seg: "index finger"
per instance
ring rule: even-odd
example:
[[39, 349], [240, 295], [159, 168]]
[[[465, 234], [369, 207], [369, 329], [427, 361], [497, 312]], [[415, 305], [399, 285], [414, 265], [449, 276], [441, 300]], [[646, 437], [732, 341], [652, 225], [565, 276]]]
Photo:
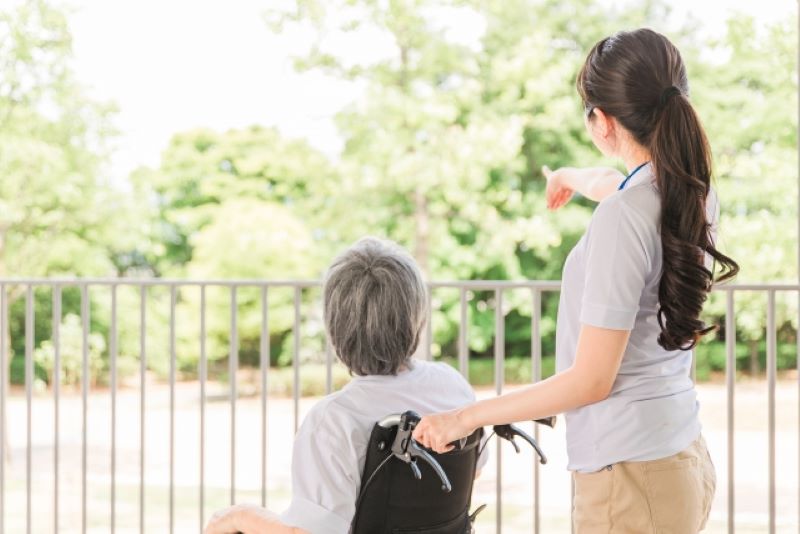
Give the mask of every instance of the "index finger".
[[413, 439], [424, 446], [427, 446], [427, 442], [426, 437], [424, 431], [424, 427], [421, 426], [422, 422], [420, 422], [413, 431], [412, 434]]

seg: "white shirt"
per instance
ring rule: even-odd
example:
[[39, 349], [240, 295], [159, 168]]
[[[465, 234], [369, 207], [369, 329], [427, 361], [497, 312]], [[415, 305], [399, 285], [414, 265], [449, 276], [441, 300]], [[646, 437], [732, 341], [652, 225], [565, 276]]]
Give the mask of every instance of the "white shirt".
[[454, 409], [475, 401], [475, 395], [467, 381], [447, 364], [413, 360], [411, 369], [394, 376], [374, 376], [356, 377], [340, 391], [324, 398], [313, 407], [305, 418], [295, 438], [292, 462], [293, 495], [291, 504], [281, 517], [282, 522], [288, 525], [302, 528], [313, 534], [347, 534], [355, 511], [355, 504], [365, 461], [367, 446], [374, 425], [385, 416], [413, 410], [422, 415]]
[[[656, 342], [661, 329], [657, 320], [658, 292], [662, 267], [662, 248], [660, 230], [661, 201], [649, 163], [631, 177], [624, 189], [609, 196], [597, 206], [587, 231], [570, 253], [564, 265], [556, 333], [556, 360], [558, 372], [567, 369], [574, 361], [580, 329], [584, 324], [603, 328], [632, 331], [618, 373], [608, 399], [566, 413], [568, 469], [583, 472], [592, 472], [619, 461], [641, 461], [661, 458], [677, 453], [691, 444], [701, 432], [695, 388], [690, 376], [692, 358], [691, 351], [667, 351]], [[714, 228], [718, 215], [718, 203], [712, 190], [707, 201], [707, 217]]]

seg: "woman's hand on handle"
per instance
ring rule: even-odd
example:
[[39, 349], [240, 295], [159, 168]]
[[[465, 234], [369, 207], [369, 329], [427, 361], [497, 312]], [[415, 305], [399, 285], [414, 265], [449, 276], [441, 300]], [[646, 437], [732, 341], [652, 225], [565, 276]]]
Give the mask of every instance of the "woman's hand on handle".
[[433, 450], [438, 453], [445, 453], [452, 449], [451, 443], [472, 434], [476, 428], [472, 428], [465, 420], [463, 408], [423, 417], [414, 430], [413, 437], [420, 444]]

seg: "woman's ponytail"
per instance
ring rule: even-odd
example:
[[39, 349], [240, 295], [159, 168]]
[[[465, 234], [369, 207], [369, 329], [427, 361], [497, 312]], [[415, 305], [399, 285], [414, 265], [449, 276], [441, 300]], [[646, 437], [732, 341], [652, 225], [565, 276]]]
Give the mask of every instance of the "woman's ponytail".
[[[597, 107], [618, 120], [640, 145], [649, 149], [653, 168], [661, 198], [661, 237], [663, 253], [663, 268], [660, 281], [658, 319], [661, 329], [657, 342], [667, 350], [687, 350], [693, 347], [703, 335], [714, 330], [700, 319], [703, 305], [714, 282], [728, 280], [738, 273], [738, 264], [715, 248], [712, 221], [708, 220], [706, 205], [710, 190], [712, 168], [710, 147], [700, 121], [688, 99], [688, 82], [684, 64], [676, 47], [664, 36], [647, 28], [615, 34], [598, 42], [591, 51], [577, 78], [577, 88], [588, 110]], [[713, 268], [706, 267], [707, 256], [713, 260]], [[721, 266], [718, 278], [713, 277], [716, 265]]]
[[737, 264], [715, 248], [712, 225], [707, 216], [706, 204], [710, 191], [711, 162], [710, 149], [705, 133], [691, 104], [677, 87], [671, 86], [662, 92], [650, 145], [651, 161], [661, 197], [661, 234], [663, 266], [659, 289], [659, 303], [658, 320], [662, 331], [657, 342], [667, 350], [688, 349], [693, 347], [701, 337], [714, 329], [699, 318], [702, 308], [714, 281], [714, 273], [706, 265], [706, 253], [722, 268], [718, 281], [730, 280], [738, 271]]

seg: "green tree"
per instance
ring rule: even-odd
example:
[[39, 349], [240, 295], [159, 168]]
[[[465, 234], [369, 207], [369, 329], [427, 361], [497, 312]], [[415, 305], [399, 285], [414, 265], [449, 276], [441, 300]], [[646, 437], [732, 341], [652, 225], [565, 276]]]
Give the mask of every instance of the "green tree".
[[[114, 133], [110, 120], [114, 107], [91, 99], [73, 74], [71, 59], [72, 41], [65, 12], [42, 0], [29, 0], [0, 9], [0, 135], [0, 249], [0, 277], [68, 275], [115, 275], [120, 270], [116, 260], [125, 252], [140, 246], [134, 215], [137, 210], [119, 189], [104, 177], [109, 149], [108, 142]], [[23, 350], [24, 306], [15, 304], [25, 288], [10, 284], [7, 288], [11, 314], [6, 339], [13, 340], [13, 352], [19, 359]], [[50, 314], [41, 314], [37, 319], [37, 344], [50, 332]], [[63, 313], [79, 313], [79, 300], [65, 297]], [[37, 301], [45, 297], [37, 292]]]
[[[256, 127], [220, 132], [197, 130], [175, 135], [164, 152], [159, 169], [139, 169], [132, 178], [137, 190], [154, 199], [155, 222], [150, 228], [151, 245], [141, 256], [155, 274], [196, 279], [318, 279], [341, 242], [341, 235], [349, 223], [345, 201], [337, 192], [340, 186], [337, 173], [330, 161], [303, 141], [283, 139], [275, 129]], [[257, 362], [260, 331], [260, 293], [249, 288], [241, 288], [238, 294], [241, 356], [244, 362]], [[209, 358], [219, 359], [228, 356], [230, 296], [218, 291], [209, 291], [207, 303]], [[291, 352], [282, 349], [293, 322], [293, 294], [289, 291], [274, 291], [269, 296], [271, 341], [277, 359]], [[178, 350], [180, 365], [187, 371], [195, 369], [198, 353], [196, 343], [198, 334], [196, 322], [182, 329]], [[194, 317], [199, 306], [199, 292], [186, 294], [180, 301], [178, 316]], [[167, 353], [156, 350], [152, 362], [155, 368], [166, 371]], [[314, 339], [321, 340], [319, 328], [314, 328]], [[303, 294], [303, 304], [308, 303], [313, 295]], [[157, 303], [168, 297], [154, 295]]]
[[[0, 8], [0, 187], [0, 277], [30, 277], [68, 274], [81, 275], [101, 275], [116, 274], [115, 258], [118, 252], [135, 248], [137, 231], [131, 230], [125, 215], [134, 212], [124, 198], [102, 175], [108, 152], [107, 141], [113, 134], [109, 119], [113, 107], [92, 100], [74, 77], [70, 61], [72, 41], [65, 13], [42, 0], [28, 0]], [[17, 369], [22, 370], [24, 308], [18, 300], [25, 288], [9, 284], [6, 288], [11, 320], [4, 324], [6, 345], [3, 349], [7, 380]], [[37, 318], [37, 333], [50, 330], [50, 315]], [[76, 300], [66, 298], [64, 314], [78, 313]], [[47, 338], [37, 334], [36, 342]]]
[[[693, 98], [705, 122], [715, 158], [717, 187], [722, 201], [720, 245], [741, 265], [740, 282], [797, 282], [797, 27], [788, 21], [766, 26], [758, 24], [752, 17], [739, 15], [729, 19], [725, 35], [713, 42], [707, 43], [703, 54], [695, 53], [691, 73]], [[739, 338], [748, 345], [741, 357], [748, 360], [747, 370], [757, 374], [763, 365], [765, 346], [766, 300], [763, 294], [738, 292], [736, 304]], [[796, 333], [797, 299], [779, 295], [777, 302], [777, 324], [782, 342], [794, 342]], [[724, 299], [717, 299], [706, 309], [713, 320], [720, 321], [724, 313]], [[788, 366], [792, 363], [787, 358], [780, 366]], [[721, 360], [714, 367], [725, 365]]]
[[112, 107], [91, 100], [74, 77], [70, 66], [71, 38], [64, 13], [40, 0], [28, 0], [15, 8], [0, 11], [0, 121], [0, 232], [0, 276], [33, 276], [63, 273], [78, 274], [114, 274], [113, 252], [132, 245], [120, 222], [119, 209], [124, 199], [102, 176], [108, 151], [107, 142], [112, 132], [109, 120]]
[[[214, 220], [191, 238], [193, 258], [187, 267], [188, 277], [194, 279], [247, 279], [252, 280], [315, 279], [320, 276], [320, 260], [311, 233], [300, 217], [283, 205], [250, 198], [231, 198], [220, 205], [216, 211]], [[261, 323], [261, 293], [251, 288], [241, 288], [237, 291], [238, 323], [238, 335], [245, 362], [257, 362]], [[210, 340], [208, 350], [210, 359], [219, 359], [228, 354], [230, 299], [227, 292], [211, 291], [207, 297], [208, 333]], [[292, 329], [294, 291], [274, 289], [267, 297], [272, 311], [269, 315], [270, 330], [275, 333], [270, 345], [284, 342], [285, 333]], [[186, 311], [199, 309], [199, 295], [194, 293], [187, 297], [183, 307]], [[183, 340], [188, 347], [193, 343], [196, 337], [194, 333]], [[197, 363], [189, 359], [184, 365]]]
[[[208, 130], [196, 130], [175, 135], [164, 152], [159, 169], [141, 169], [133, 175], [134, 184], [154, 197], [158, 223], [151, 228], [151, 237], [154, 244], [148, 254], [148, 262], [156, 273], [173, 276], [186, 274], [194, 258], [193, 236], [224, 216], [231, 216], [230, 207], [223, 207], [227, 201], [237, 199], [253, 199], [281, 205], [304, 221], [316, 242], [327, 243], [336, 222], [319, 218], [328, 213], [338, 184], [332, 167], [325, 157], [302, 141], [286, 140], [275, 130], [255, 126], [250, 128], [219, 133]], [[276, 217], [262, 231], [276, 231], [282, 220]], [[273, 273], [285, 277], [297, 276], [290, 272]], [[306, 258], [310, 264], [318, 266], [314, 258]], [[226, 243], [216, 243], [221, 251]], [[195, 271], [203, 268], [195, 264]]]

